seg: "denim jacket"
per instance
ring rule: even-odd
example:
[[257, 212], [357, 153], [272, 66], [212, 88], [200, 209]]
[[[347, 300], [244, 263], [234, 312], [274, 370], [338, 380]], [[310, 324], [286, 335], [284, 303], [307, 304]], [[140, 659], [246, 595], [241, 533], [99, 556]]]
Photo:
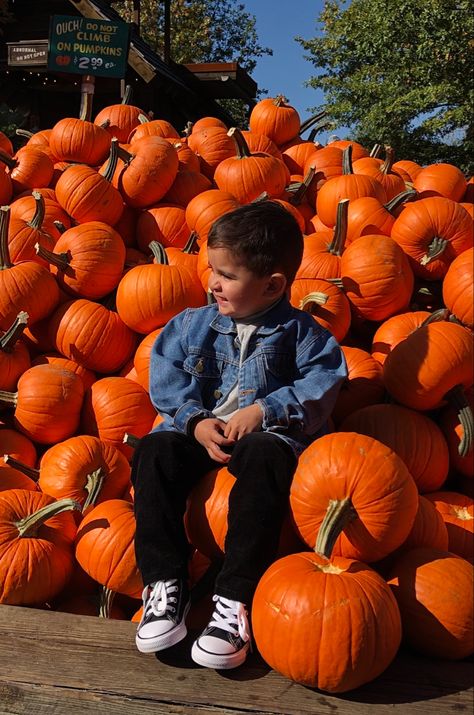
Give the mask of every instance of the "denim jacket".
[[310, 314], [293, 307], [285, 296], [265, 315], [265, 320], [251, 337], [246, 358], [239, 368], [240, 347], [235, 324], [231, 317], [220, 315], [215, 304], [199, 308], [187, 309], [170, 320], [158, 336], [152, 348], [150, 364], [150, 399], [164, 419], [154, 430], [174, 430], [188, 434], [191, 420], [199, 416], [210, 417], [215, 406], [221, 403], [237, 380], [239, 387], [239, 409], [257, 402], [263, 413], [262, 430], [277, 434], [290, 445], [297, 456], [315, 439], [327, 431], [326, 422], [334, 406], [340, 386], [347, 374], [343, 353], [332, 334], [318, 324]]

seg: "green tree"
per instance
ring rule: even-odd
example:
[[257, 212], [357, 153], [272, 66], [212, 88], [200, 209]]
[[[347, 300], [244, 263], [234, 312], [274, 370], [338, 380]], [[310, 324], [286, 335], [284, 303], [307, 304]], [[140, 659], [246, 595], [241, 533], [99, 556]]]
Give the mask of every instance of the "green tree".
[[467, 173], [472, 173], [474, 153], [474, 97], [472, 51], [474, 44], [474, 25], [471, 0], [352, 0], [351, 4], [335, 0], [327, 0], [318, 20], [317, 36], [312, 39], [297, 38], [318, 71], [307, 83], [324, 91], [327, 114], [337, 123], [351, 128], [353, 138], [367, 145], [377, 142], [393, 145], [399, 158], [413, 159], [423, 164], [444, 161], [454, 163]]
[[[261, 45], [258, 40], [255, 16], [245, 11], [245, 5], [231, 0], [171, 0], [170, 29], [171, 59], [178, 63], [221, 62], [236, 62], [251, 75], [260, 56], [272, 54], [272, 50]], [[156, 0], [141, 0], [140, 35], [161, 57], [164, 53], [164, 3]], [[220, 100], [233, 115], [240, 118], [240, 123], [245, 123], [245, 105], [239, 100]], [[112, 3], [116, 9], [128, 23], [133, 21], [133, 0], [124, 0]]]

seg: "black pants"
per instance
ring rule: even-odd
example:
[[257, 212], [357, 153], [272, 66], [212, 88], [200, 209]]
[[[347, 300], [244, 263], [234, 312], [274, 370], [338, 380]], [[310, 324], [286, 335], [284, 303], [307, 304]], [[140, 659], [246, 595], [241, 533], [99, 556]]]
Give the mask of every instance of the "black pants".
[[[272, 433], [255, 432], [244, 436], [235, 444], [230, 461], [226, 466], [236, 480], [229, 497], [228, 528], [225, 544], [225, 554], [223, 566], [216, 580], [215, 590], [218, 595], [249, 604], [259, 579], [276, 554], [281, 526], [288, 503], [289, 489], [297, 461], [291, 447]], [[135, 546], [137, 563], [145, 585], [163, 579], [188, 577], [187, 566], [190, 548], [186, 537], [183, 520], [188, 495], [193, 487], [203, 475], [221, 465], [212, 460], [205, 449], [193, 438], [177, 432], [163, 431], [148, 434], [141, 439], [135, 451], [132, 466], [132, 481], [135, 492], [136, 533]]]

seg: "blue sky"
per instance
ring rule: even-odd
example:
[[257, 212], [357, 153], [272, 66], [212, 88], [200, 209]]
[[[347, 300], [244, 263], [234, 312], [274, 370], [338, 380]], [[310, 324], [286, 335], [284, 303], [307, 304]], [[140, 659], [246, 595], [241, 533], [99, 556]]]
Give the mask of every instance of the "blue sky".
[[[272, 48], [274, 56], [265, 56], [257, 60], [257, 65], [252, 75], [259, 87], [267, 89], [270, 97], [283, 93], [299, 112], [302, 122], [311, 115], [308, 109], [324, 103], [324, 95], [318, 90], [304, 86], [304, 82], [315, 74], [315, 66], [303, 57], [305, 53], [301, 45], [294, 40], [295, 35], [308, 39], [316, 35], [317, 19], [323, 7], [323, 0], [295, 0], [291, 3], [274, 0], [242, 0], [246, 10], [256, 17], [256, 27], [260, 45]], [[327, 133], [321, 132], [321, 139], [327, 139]], [[341, 138], [345, 131], [337, 131]]]

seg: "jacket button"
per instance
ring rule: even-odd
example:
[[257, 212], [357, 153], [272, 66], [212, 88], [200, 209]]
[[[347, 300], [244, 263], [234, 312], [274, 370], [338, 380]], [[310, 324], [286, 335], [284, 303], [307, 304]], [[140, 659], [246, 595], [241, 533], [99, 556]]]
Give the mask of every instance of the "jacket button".
[[213, 394], [214, 394], [214, 397], [216, 400], [222, 397], [222, 392], [219, 390], [215, 390]]
[[196, 365], [196, 368], [195, 368], [198, 373], [202, 373], [204, 370], [204, 361], [201, 359], [199, 359]]

